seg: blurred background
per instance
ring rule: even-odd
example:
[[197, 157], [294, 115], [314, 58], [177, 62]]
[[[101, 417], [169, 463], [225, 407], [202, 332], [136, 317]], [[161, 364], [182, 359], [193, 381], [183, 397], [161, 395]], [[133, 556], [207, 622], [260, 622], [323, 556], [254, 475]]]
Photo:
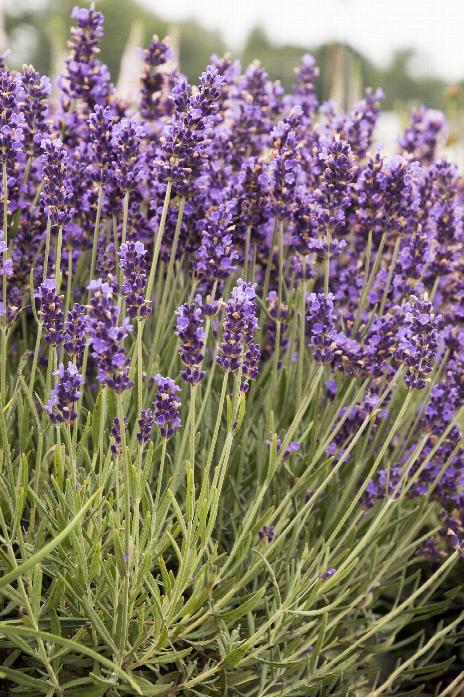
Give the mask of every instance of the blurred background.
[[[320, 68], [319, 95], [321, 99], [334, 98], [341, 108], [347, 108], [360, 96], [365, 86], [381, 86], [385, 94], [383, 107], [386, 112], [380, 125], [388, 142], [391, 133], [398, 131], [411, 105], [419, 103], [444, 110], [450, 122], [450, 140], [460, 140], [460, 115], [464, 100], [464, 0], [97, 0], [94, 5], [105, 14], [105, 35], [102, 42], [101, 58], [109, 67], [114, 81], [128, 98], [136, 89], [142, 61], [137, 46], [147, 46], [152, 34], [170, 35], [180, 68], [191, 81], [196, 81], [212, 54], [229, 51], [245, 65], [253, 59], [260, 59], [273, 79], [280, 79], [286, 88], [293, 81], [293, 70], [305, 51], [314, 54]], [[0, 52], [10, 48], [10, 64], [16, 68], [27, 62], [54, 79], [62, 69], [70, 23], [70, 13], [77, 0], [0, 0]]]

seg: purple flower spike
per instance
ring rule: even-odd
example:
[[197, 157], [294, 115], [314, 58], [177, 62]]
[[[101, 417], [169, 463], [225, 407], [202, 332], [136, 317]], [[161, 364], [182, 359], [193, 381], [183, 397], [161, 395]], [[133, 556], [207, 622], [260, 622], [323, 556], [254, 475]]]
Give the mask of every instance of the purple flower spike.
[[84, 306], [76, 302], [69, 312], [66, 319], [64, 330], [64, 340], [63, 345], [65, 350], [73, 357], [82, 356], [86, 345], [86, 319], [85, 321], [86, 310]]
[[201, 365], [204, 358], [204, 349], [205, 333], [203, 329], [203, 320], [201, 308], [194, 303], [181, 305], [176, 312], [177, 318], [176, 334], [181, 340], [178, 350], [181, 360], [185, 367], [180, 374], [183, 379], [188, 383], [192, 385], [196, 384], [202, 381], [206, 375], [205, 371], [201, 369]]
[[120, 312], [118, 306], [114, 304], [112, 288], [108, 284], [103, 282], [99, 279], [90, 283], [88, 288], [93, 292], [89, 303], [86, 321], [87, 329], [90, 338], [89, 342], [92, 347], [92, 354], [97, 364], [97, 378], [99, 382], [106, 385], [119, 393], [131, 387], [133, 383], [129, 379], [128, 374], [130, 362], [124, 351], [123, 342], [132, 328], [127, 317], [121, 327], [117, 324]]
[[4, 234], [2, 230], [0, 230], [0, 276], [9, 276], [13, 274], [13, 265], [12, 260], [7, 257], [8, 251], [7, 245], [4, 240]]
[[99, 52], [99, 45], [100, 39], [103, 34], [103, 14], [92, 8], [84, 8], [74, 7], [71, 16], [75, 23], [71, 30], [71, 35], [69, 43], [71, 53], [66, 61], [66, 71], [60, 85], [65, 98], [64, 103], [65, 108], [69, 108], [70, 100], [75, 99], [81, 99], [91, 110], [94, 105], [103, 103], [107, 100], [112, 88], [108, 69], [96, 57]]
[[[218, 350], [217, 364], [225, 370], [236, 371], [242, 366], [244, 378], [254, 379], [257, 374], [257, 364], [259, 360], [259, 346], [253, 342], [253, 335], [258, 325], [255, 306], [255, 284], [248, 283], [240, 278], [233, 290], [231, 299], [227, 302], [224, 323], [224, 336]], [[249, 382], [245, 382], [242, 391], [247, 391]]]
[[89, 135], [92, 151], [90, 170], [95, 180], [104, 183], [109, 179], [112, 170], [114, 158], [113, 131], [113, 119], [110, 107], [105, 107], [97, 105], [88, 120]]
[[272, 542], [275, 536], [275, 530], [274, 526], [270, 525], [264, 525], [258, 534], [259, 539], [264, 543], [268, 543]]
[[64, 226], [69, 222], [74, 212], [74, 210], [71, 205], [73, 198], [73, 191], [67, 174], [68, 156], [63, 146], [62, 142], [58, 139], [53, 140], [45, 139], [41, 141], [41, 146], [44, 153], [42, 157], [44, 186], [40, 198], [46, 214], [49, 216], [51, 224], [55, 226]]
[[307, 319], [311, 335], [310, 347], [314, 349], [314, 359], [319, 362], [324, 363], [329, 363], [333, 361], [334, 357], [333, 345], [335, 334], [335, 315], [333, 302], [334, 297], [331, 292], [327, 296], [322, 293], [311, 293], [308, 297], [308, 312]]
[[157, 117], [168, 116], [171, 114], [173, 106], [168, 97], [173, 84], [173, 74], [159, 69], [161, 66], [165, 66], [173, 57], [173, 53], [168, 44], [168, 38], [165, 38], [161, 41], [155, 34], [152, 38], [149, 48], [144, 50], [144, 70], [141, 79], [142, 86], [140, 100], [140, 112], [143, 118], [148, 120], [155, 121]]
[[235, 269], [234, 263], [239, 257], [233, 246], [232, 236], [228, 232], [232, 227], [232, 211], [235, 201], [221, 205], [217, 210], [212, 212], [209, 217], [202, 235], [201, 244], [196, 256], [195, 265], [195, 271], [198, 276], [210, 281], [226, 279]]
[[63, 332], [64, 326], [62, 304], [62, 299], [56, 292], [56, 284], [55, 279], [46, 279], [40, 286], [36, 294], [39, 304], [39, 315], [42, 319], [45, 332], [45, 341], [51, 345], [55, 346], [59, 344], [63, 341]]
[[181, 425], [180, 412], [180, 408], [181, 404], [176, 395], [180, 390], [179, 386], [170, 378], [157, 374], [153, 379], [157, 386], [157, 393], [153, 405], [155, 409], [155, 421], [160, 431], [161, 436], [166, 439], [170, 438]]
[[53, 374], [59, 378], [54, 387], [51, 393], [51, 397], [44, 407], [48, 414], [52, 423], [65, 423], [69, 424], [75, 420], [77, 416], [75, 409], [75, 403], [80, 399], [80, 386], [82, 383], [82, 378], [76, 366], [69, 361], [66, 369], [61, 362], [58, 369]]
[[132, 191], [136, 189], [142, 177], [142, 166], [140, 158], [140, 152], [141, 140], [145, 134], [142, 124], [134, 117], [130, 119], [124, 119], [113, 128], [112, 146], [114, 151], [114, 170], [111, 172], [117, 185], [123, 192]]
[[141, 410], [140, 415], [138, 421], [139, 431], [137, 432], [137, 436], [138, 442], [142, 445], [149, 441], [151, 437], [152, 429], [154, 421], [153, 413], [151, 409], [147, 409], [145, 410]]
[[423, 389], [426, 384], [426, 376], [433, 370], [433, 362], [437, 358], [438, 348], [439, 331], [442, 325], [442, 317], [434, 314], [432, 305], [427, 299], [421, 300], [414, 296], [410, 311], [405, 315], [409, 331], [401, 343], [397, 357], [405, 363], [407, 370], [404, 380], [406, 385], [409, 389]]
[[122, 292], [125, 298], [128, 313], [129, 317], [139, 320], [145, 319], [151, 313], [150, 302], [145, 300], [145, 293], [147, 281], [147, 270], [146, 251], [143, 243], [131, 241], [121, 245], [119, 253], [120, 259], [120, 266], [124, 272], [124, 282], [122, 286]]
[[48, 110], [47, 99], [51, 91], [51, 83], [47, 76], [41, 76], [30, 64], [23, 67], [21, 75], [21, 81], [23, 94], [20, 106], [24, 115], [23, 129], [24, 139], [23, 143], [24, 149], [27, 154], [36, 156], [40, 154], [40, 147], [41, 141], [49, 135], [50, 127], [47, 121], [47, 114]]
[[0, 163], [13, 163], [22, 148], [24, 116], [17, 109], [18, 104], [21, 100], [22, 96], [22, 89], [19, 81], [13, 74], [8, 71], [0, 71]]

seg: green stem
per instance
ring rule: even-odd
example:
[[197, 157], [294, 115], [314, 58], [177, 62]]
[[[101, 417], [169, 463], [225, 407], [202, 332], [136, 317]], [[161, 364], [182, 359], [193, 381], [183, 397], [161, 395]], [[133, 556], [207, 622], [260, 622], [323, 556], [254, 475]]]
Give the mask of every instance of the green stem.
[[147, 283], [146, 298], [147, 300], [151, 300], [156, 272], [160, 248], [168, 212], [172, 187], [172, 182], [168, 180], [165, 196], [159, 227], [155, 237], [153, 258]]

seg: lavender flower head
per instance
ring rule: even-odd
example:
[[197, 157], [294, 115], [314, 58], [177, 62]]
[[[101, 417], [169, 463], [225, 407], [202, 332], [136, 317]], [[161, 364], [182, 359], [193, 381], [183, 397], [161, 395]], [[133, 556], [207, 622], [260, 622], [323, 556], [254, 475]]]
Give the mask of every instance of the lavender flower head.
[[201, 365], [204, 358], [204, 351], [205, 333], [203, 327], [203, 320], [201, 308], [194, 303], [181, 305], [176, 312], [177, 318], [176, 334], [180, 338], [181, 342], [178, 348], [181, 360], [185, 367], [180, 374], [185, 381], [192, 385], [196, 384], [203, 380], [206, 374], [204, 370], [201, 369]]
[[21, 77], [21, 81], [23, 93], [20, 105], [22, 111], [24, 115], [23, 130], [23, 145], [25, 152], [29, 155], [40, 155], [40, 143], [49, 133], [50, 127], [47, 121], [48, 106], [47, 105], [47, 99], [51, 91], [51, 84], [49, 78], [41, 75], [30, 65], [25, 65], [22, 70]]
[[70, 54], [66, 62], [66, 72], [64, 78], [60, 82], [63, 95], [66, 99], [63, 105], [68, 110], [71, 99], [82, 99], [91, 110], [94, 105], [104, 103], [108, 98], [111, 88], [109, 72], [106, 66], [99, 61], [96, 57], [100, 51], [99, 46], [100, 39], [103, 34], [103, 14], [92, 8], [84, 8], [74, 7], [70, 16], [75, 20], [75, 25], [71, 29], [71, 37], [69, 42]]
[[123, 342], [132, 328], [126, 318], [121, 326], [117, 326], [120, 312], [118, 306], [114, 304], [112, 288], [107, 284], [99, 280], [91, 281], [88, 287], [92, 292], [90, 300], [86, 319], [87, 329], [90, 338], [89, 342], [92, 348], [92, 354], [97, 364], [97, 378], [99, 382], [111, 388], [117, 392], [121, 392], [131, 387], [132, 383], [129, 379], [128, 374], [130, 362], [124, 350]]
[[154, 120], [161, 116], [169, 115], [172, 109], [166, 93], [172, 80], [172, 74], [159, 69], [173, 59], [173, 53], [169, 46], [167, 36], [161, 41], [157, 35], [153, 35], [149, 48], [144, 50], [144, 70], [141, 79], [140, 113], [144, 119], [150, 120]]
[[64, 323], [63, 318], [62, 299], [56, 292], [56, 283], [55, 279], [48, 278], [40, 286], [35, 296], [39, 302], [39, 309], [38, 314], [42, 319], [45, 332], [45, 341], [54, 347], [63, 341], [63, 335]]
[[319, 362], [324, 363], [329, 363], [333, 361], [334, 357], [334, 351], [333, 346], [335, 331], [334, 295], [330, 292], [327, 296], [322, 293], [310, 293], [307, 299], [308, 303], [308, 312], [307, 319], [311, 336], [310, 347], [314, 349], [314, 359]]
[[22, 91], [20, 83], [16, 76], [8, 71], [0, 71], [0, 163], [9, 163], [14, 161], [22, 148], [23, 130], [22, 130], [24, 118], [22, 113], [18, 111], [17, 107], [22, 98]]
[[272, 542], [275, 536], [275, 530], [274, 526], [270, 525], [266, 525], [261, 528], [258, 534], [260, 541], [264, 543], [268, 543]]
[[110, 107], [104, 107], [100, 105], [96, 105], [94, 111], [88, 118], [89, 137], [91, 148], [91, 159], [90, 170], [95, 180], [104, 183], [108, 180], [113, 166], [114, 158], [113, 129], [113, 119]]
[[315, 58], [309, 54], [305, 54], [302, 58], [300, 66], [295, 71], [297, 79], [296, 83], [292, 87], [292, 103], [300, 105], [303, 113], [303, 117], [306, 122], [311, 121], [318, 107], [318, 100], [315, 87], [315, 82], [319, 74], [319, 70], [316, 64]]
[[119, 265], [124, 270], [124, 282], [122, 286], [122, 292], [125, 298], [128, 313], [129, 317], [141, 320], [146, 318], [151, 312], [150, 303], [145, 298], [145, 293], [147, 281], [147, 270], [146, 251], [143, 243], [130, 241], [121, 245], [119, 253], [120, 261]]
[[180, 401], [176, 395], [180, 390], [179, 386], [170, 378], [157, 374], [152, 380], [157, 384], [157, 392], [153, 404], [155, 411], [155, 422], [159, 428], [162, 437], [168, 439], [174, 434], [175, 430], [181, 426], [180, 411]]
[[69, 354], [75, 358], [83, 354], [86, 346], [86, 310], [84, 306], [76, 302], [73, 307], [68, 311], [64, 327], [64, 336], [63, 347]]
[[233, 246], [232, 236], [228, 231], [232, 226], [232, 211], [235, 201], [222, 205], [209, 215], [202, 235], [200, 247], [196, 255], [194, 266], [196, 274], [200, 277], [210, 281], [226, 279], [235, 269], [234, 263], [239, 257]]
[[0, 230], [0, 276], [11, 276], [13, 273], [13, 264], [12, 260], [8, 256], [8, 248], [6, 243], [4, 239], [4, 235], [3, 230]]
[[140, 121], [133, 117], [132, 118], [123, 120], [112, 129], [112, 147], [114, 154], [114, 159], [112, 173], [114, 179], [120, 189], [125, 192], [136, 190], [142, 176], [142, 165], [140, 155], [141, 142], [144, 135], [145, 135], [143, 127]]
[[68, 362], [67, 368], [61, 363], [58, 369], [53, 374], [59, 378], [53, 388], [50, 398], [44, 407], [48, 414], [52, 423], [65, 423], [69, 424], [75, 420], [77, 416], [75, 409], [75, 403], [80, 399], [80, 386], [82, 383], [82, 378], [77, 368], [72, 362]]
[[447, 122], [443, 113], [437, 110], [432, 109], [428, 109], [424, 106], [420, 106], [412, 110], [410, 122], [399, 140], [400, 147], [403, 152], [411, 155], [416, 160], [425, 165], [429, 165], [433, 162], [438, 144], [440, 140], [444, 140], [447, 132]]
[[41, 141], [41, 146], [44, 153], [42, 157], [43, 169], [43, 190], [40, 198], [46, 214], [47, 214], [53, 226], [64, 226], [69, 222], [74, 212], [74, 210], [71, 205], [73, 197], [73, 191], [67, 173], [68, 156], [60, 139], [45, 139]]
[[435, 315], [431, 304], [426, 298], [422, 300], [413, 295], [410, 310], [406, 315], [406, 320], [409, 331], [400, 344], [397, 357], [405, 363], [407, 371], [403, 380], [409, 389], [423, 389], [426, 384], [426, 376], [433, 370], [433, 362], [437, 358], [439, 333], [442, 325], [442, 317]]
[[150, 440], [151, 436], [152, 429], [154, 421], [153, 413], [151, 409], [141, 410], [138, 422], [139, 430], [137, 433], [137, 438], [140, 445], [143, 445]]
[[236, 371], [241, 367], [245, 346], [253, 343], [253, 334], [258, 325], [255, 310], [256, 284], [250, 284], [240, 278], [232, 291], [232, 297], [227, 303], [223, 325], [224, 329], [223, 340], [219, 346], [217, 362], [219, 366], [225, 370]]

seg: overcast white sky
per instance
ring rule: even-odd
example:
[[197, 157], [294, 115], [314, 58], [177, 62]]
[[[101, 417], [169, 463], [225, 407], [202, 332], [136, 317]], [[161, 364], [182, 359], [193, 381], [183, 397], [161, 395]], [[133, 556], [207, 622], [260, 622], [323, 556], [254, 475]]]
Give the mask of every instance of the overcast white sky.
[[173, 20], [193, 17], [209, 28], [219, 29], [230, 48], [239, 48], [243, 43], [249, 30], [256, 25], [262, 26], [273, 40], [280, 43], [297, 43], [301, 45], [315, 46], [324, 41], [334, 39], [347, 41], [379, 63], [386, 63], [395, 48], [414, 47], [420, 56], [415, 66], [417, 72], [438, 74], [450, 80], [464, 79], [464, 0], [138, 0], [166, 18]]

